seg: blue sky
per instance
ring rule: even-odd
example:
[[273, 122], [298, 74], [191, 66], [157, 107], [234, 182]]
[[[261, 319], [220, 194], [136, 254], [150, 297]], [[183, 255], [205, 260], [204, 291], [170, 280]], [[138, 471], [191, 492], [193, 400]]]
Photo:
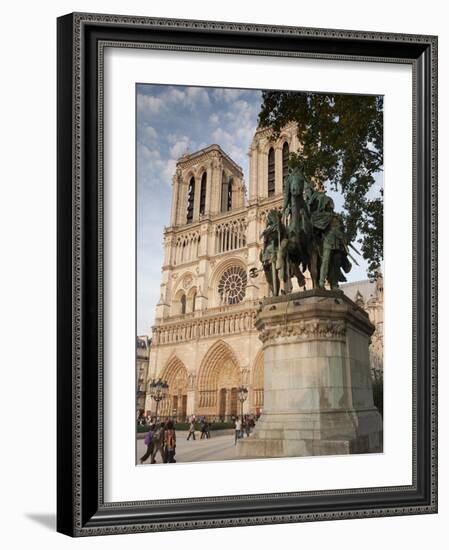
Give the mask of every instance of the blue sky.
[[[246, 183], [249, 179], [247, 152], [257, 126], [257, 119], [261, 103], [261, 91], [248, 90], [140, 84], [137, 87], [137, 294], [137, 334], [150, 334], [154, 320], [155, 306], [159, 299], [163, 250], [163, 227], [169, 224], [171, 193], [171, 183], [177, 160], [185, 151], [194, 152], [215, 142], [243, 169]], [[366, 262], [358, 256], [360, 267], [354, 266], [347, 279], [353, 281], [366, 278]], [[342, 206], [340, 197], [335, 197], [336, 209]]]

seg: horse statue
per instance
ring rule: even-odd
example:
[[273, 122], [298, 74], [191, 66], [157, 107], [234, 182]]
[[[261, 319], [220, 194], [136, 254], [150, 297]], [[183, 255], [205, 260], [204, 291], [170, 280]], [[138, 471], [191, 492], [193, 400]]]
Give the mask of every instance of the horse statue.
[[284, 223], [282, 214], [279, 210], [273, 209], [268, 212], [267, 219], [267, 225], [261, 236], [263, 240], [263, 249], [260, 254], [260, 260], [262, 264], [265, 276], [273, 296], [277, 296], [281, 293], [286, 295], [292, 291], [292, 286], [291, 279], [296, 276], [299, 286], [305, 287], [305, 280], [300, 268], [301, 261], [298, 260], [298, 256], [290, 255], [290, 251], [293, 250], [288, 229]]
[[327, 282], [332, 290], [338, 288], [339, 282], [347, 281], [344, 274], [349, 272], [352, 266], [348, 256], [356, 263], [348, 251], [350, 246], [358, 253], [348, 240], [342, 216], [335, 212], [332, 198], [323, 191], [315, 188], [312, 182], [305, 176], [304, 165], [300, 160], [294, 163], [289, 161], [289, 171], [284, 180], [284, 196], [282, 212], [275, 209], [268, 211], [266, 229], [262, 232], [263, 246], [260, 257], [267, 282], [273, 296], [292, 292], [292, 278], [296, 277], [299, 287], [305, 288], [305, 279], [303, 273], [308, 270], [310, 272], [313, 288], [323, 288]]
[[320, 250], [319, 241], [314, 233], [309, 204], [305, 199], [306, 191], [314, 187], [305, 175], [302, 164], [298, 164], [290, 168], [284, 182], [284, 196], [283, 207], [287, 228], [288, 239], [287, 252], [291, 262], [296, 268], [299, 287], [305, 287], [303, 272], [309, 270], [314, 288], [319, 286], [320, 264]]

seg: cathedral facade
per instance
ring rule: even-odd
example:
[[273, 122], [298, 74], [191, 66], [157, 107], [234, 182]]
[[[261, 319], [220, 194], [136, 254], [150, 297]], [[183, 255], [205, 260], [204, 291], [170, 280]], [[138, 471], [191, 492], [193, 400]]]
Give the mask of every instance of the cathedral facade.
[[[238, 387], [244, 385], [248, 390], [248, 398], [243, 404], [243, 413], [259, 414], [263, 408], [263, 358], [258, 333], [254, 326], [257, 304], [270, 293], [262, 272], [256, 277], [248, 276], [251, 269], [260, 270], [259, 256], [262, 245], [260, 237], [269, 209], [281, 208], [283, 179], [287, 172], [289, 152], [299, 149], [296, 125], [286, 125], [276, 140], [269, 129], [258, 129], [249, 148], [249, 184], [246, 190], [242, 169], [217, 145], [212, 145], [194, 153], [185, 155], [178, 160], [173, 178], [170, 223], [164, 230], [164, 256], [159, 300], [156, 309], [147, 379], [162, 378], [169, 383], [169, 396], [159, 405], [159, 415], [183, 419], [192, 414], [218, 419], [227, 419], [241, 413], [241, 405], [238, 401]], [[144, 404], [148, 415], [155, 407], [148, 392]]]

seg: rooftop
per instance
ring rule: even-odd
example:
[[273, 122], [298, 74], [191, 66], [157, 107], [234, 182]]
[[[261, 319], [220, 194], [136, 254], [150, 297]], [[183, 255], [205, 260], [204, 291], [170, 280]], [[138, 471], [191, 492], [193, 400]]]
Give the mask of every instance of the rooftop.
[[178, 159], [177, 164], [178, 165], [197, 159], [198, 159], [202, 156], [214, 151], [218, 152], [222, 156], [239, 172], [241, 176], [243, 176], [243, 172], [241, 167], [217, 144], [211, 144], [211, 145], [192, 153], [187, 152]]

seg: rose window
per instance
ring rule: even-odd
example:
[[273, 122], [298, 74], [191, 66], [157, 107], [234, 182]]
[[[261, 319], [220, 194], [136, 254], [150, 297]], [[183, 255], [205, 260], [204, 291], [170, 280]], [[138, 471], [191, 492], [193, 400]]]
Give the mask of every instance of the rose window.
[[240, 267], [234, 266], [225, 271], [221, 278], [218, 286], [218, 290], [222, 303], [231, 305], [236, 304], [243, 300], [246, 291], [247, 277], [245, 270]]

